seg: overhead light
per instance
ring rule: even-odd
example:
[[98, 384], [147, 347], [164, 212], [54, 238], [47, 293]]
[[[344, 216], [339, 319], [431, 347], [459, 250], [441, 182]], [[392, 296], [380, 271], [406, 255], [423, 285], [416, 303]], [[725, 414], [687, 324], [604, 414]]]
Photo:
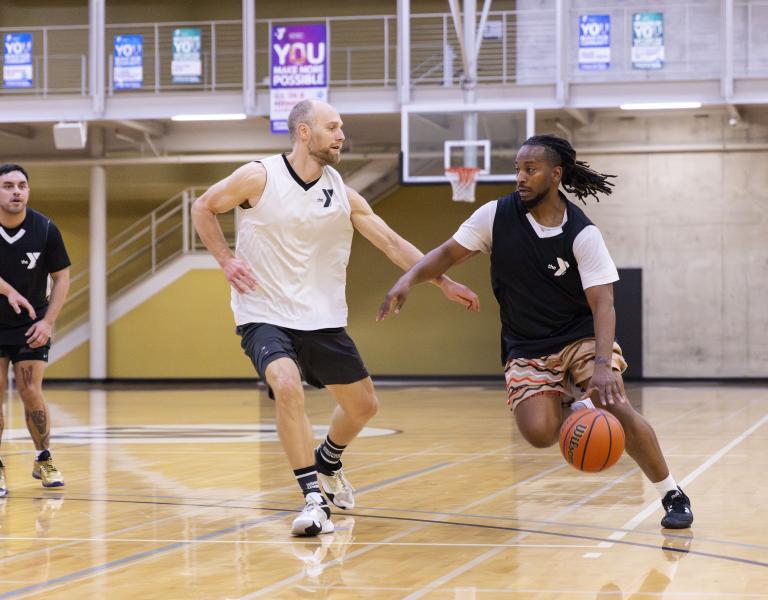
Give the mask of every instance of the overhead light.
[[175, 115], [171, 117], [171, 120], [176, 121], [216, 121], [239, 120], [243, 120], [247, 118], [245, 114], [239, 113], [231, 113], [227, 114], [185, 114]]
[[679, 109], [696, 109], [702, 106], [701, 102], [689, 101], [683, 102], [658, 102], [636, 103], [631, 103], [621, 104], [620, 107], [623, 110], [656, 110]]

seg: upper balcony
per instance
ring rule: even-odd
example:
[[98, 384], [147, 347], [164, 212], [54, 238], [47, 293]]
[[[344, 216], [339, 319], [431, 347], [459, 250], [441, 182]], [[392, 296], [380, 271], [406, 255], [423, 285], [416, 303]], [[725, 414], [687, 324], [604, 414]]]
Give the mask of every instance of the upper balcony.
[[[541, 108], [594, 108], [614, 106], [629, 99], [695, 99], [707, 104], [768, 104], [768, 0], [701, 0], [643, 3], [609, 0], [599, 5], [585, 0], [576, 7], [562, 0], [518, 1], [518, 10], [490, 11], [478, 62], [478, 101], [516, 100]], [[256, 19], [254, 30], [237, 20], [107, 24], [101, 37], [105, 49], [102, 58], [92, 56], [89, 25], [0, 28], [0, 34], [31, 32], [33, 43], [33, 87], [0, 89], [0, 122], [148, 118], [169, 118], [183, 107], [186, 113], [207, 108], [215, 98], [217, 112], [246, 112], [252, 115], [269, 114], [269, 33], [273, 20]], [[399, 32], [397, 15], [285, 18], [275, 22], [325, 23], [328, 29], [330, 99], [345, 113], [388, 113], [400, 111], [402, 86], [407, 86], [411, 102], [426, 103], [460, 99], [463, 71], [451, 15], [447, 13], [411, 13], [407, 37]], [[632, 14], [649, 7], [664, 13], [664, 67], [659, 70], [640, 70], [632, 67]], [[600, 71], [583, 71], [578, 64], [578, 20], [582, 14], [610, 14], [612, 30], [610, 67]], [[171, 42], [174, 28], [195, 27], [202, 31], [202, 77], [200, 83], [175, 83], [171, 75]], [[144, 41], [143, 80], [141, 89], [115, 90], [112, 65], [114, 35], [141, 34]], [[104, 89], [95, 89], [93, 73], [103, 73]], [[249, 61], [245, 48], [256, 48]], [[253, 45], [245, 36], [255, 30]], [[403, 62], [411, 65], [406, 74], [401, 71]], [[409, 61], [400, 61], [400, 52], [406, 52]], [[249, 91], [255, 101], [248, 107]]]

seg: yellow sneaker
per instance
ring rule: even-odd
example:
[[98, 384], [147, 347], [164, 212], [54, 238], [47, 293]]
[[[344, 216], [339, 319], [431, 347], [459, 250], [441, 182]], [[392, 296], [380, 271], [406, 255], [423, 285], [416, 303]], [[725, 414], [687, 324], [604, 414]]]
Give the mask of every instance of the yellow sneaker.
[[51, 456], [48, 451], [41, 460], [35, 460], [32, 475], [35, 479], [41, 480], [43, 487], [58, 487], [64, 485], [64, 479], [62, 474], [54, 464]]
[[6, 496], [8, 492], [6, 480], [5, 475], [5, 470], [4, 466], [0, 466], [0, 498]]

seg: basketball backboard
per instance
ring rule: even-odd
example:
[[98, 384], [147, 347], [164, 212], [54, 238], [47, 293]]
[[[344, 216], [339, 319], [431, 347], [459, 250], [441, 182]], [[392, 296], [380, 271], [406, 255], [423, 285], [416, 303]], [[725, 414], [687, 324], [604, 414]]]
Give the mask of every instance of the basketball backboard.
[[402, 107], [401, 136], [402, 164], [402, 184], [446, 183], [445, 170], [451, 167], [476, 167], [480, 169], [477, 178], [478, 182], [508, 182], [516, 180], [514, 162], [517, 151], [525, 140], [534, 133], [534, 109], [529, 106], [519, 106], [458, 103], [454, 105], [433, 103], [429, 105], [411, 105]]

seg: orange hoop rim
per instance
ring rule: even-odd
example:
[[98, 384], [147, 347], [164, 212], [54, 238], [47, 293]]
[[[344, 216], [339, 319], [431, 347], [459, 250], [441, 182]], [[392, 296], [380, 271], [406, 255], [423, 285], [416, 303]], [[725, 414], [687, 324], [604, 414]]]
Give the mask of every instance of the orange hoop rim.
[[476, 180], [476, 178], [481, 169], [476, 167], [468, 167], [458, 166], [456, 167], [449, 167], [445, 169], [446, 176], [451, 175], [457, 175], [460, 183], [470, 183]]

